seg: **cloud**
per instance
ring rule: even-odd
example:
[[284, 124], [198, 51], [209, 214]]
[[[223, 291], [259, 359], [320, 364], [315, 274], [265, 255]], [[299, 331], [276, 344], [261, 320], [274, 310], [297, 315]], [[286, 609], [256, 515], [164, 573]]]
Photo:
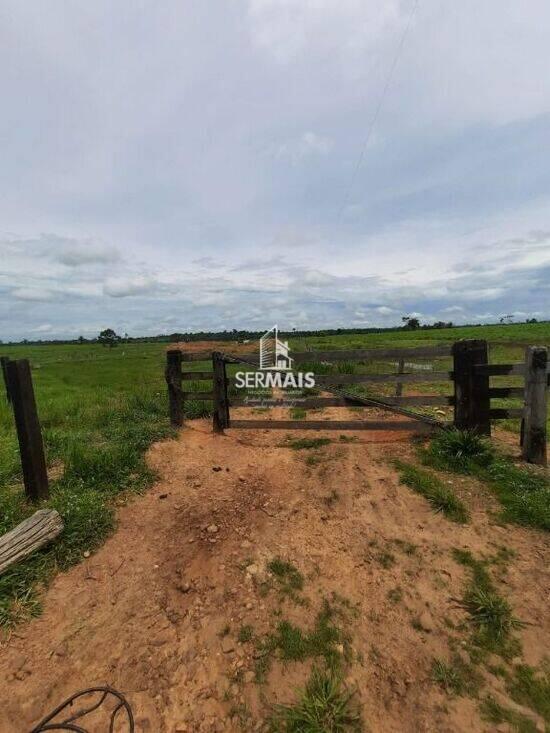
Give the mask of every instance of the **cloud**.
[[99, 264], [104, 265], [116, 263], [121, 259], [120, 254], [117, 249], [104, 245], [96, 244], [92, 242], [77, 242], [73, 241], [50, 249], [49, 254], [53, 260], [68, 267], [81, 267], [86, 265]]
[[10, 296], [17, 300], [34, 302], [49, 301], [53, 300], [55, 296], [54, 292], [38, 287], [22, 287], [20, 288], [16, 288], [11, 291]]
[[149, 295], [157, 289], [158, 285], [154, 278], [146, 276], [137, 276], [133, 277], [126, 277], [110, 278], [105, 281], [103, 288], [104, 295], [114, 298], [123, 298], [142, 295]]

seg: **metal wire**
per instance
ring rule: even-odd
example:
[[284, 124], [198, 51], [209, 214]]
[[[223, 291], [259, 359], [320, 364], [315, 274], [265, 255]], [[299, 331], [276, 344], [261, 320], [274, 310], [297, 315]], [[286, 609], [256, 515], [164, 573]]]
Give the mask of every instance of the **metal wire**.
[[[124, 721], [127, 725], [127, 733], [134, 733], [134, 719], [130, 705], [122, 693], [109, 686], [99, 686], [85, 689], [76, 693], [64, 701], [40, 722], [30, 733], [43, 733], [47, 731], [72, 731], [78, 733], [93, 733], [79, 724], [83, 718], [99, 708], [110, 696], [116, 699], [118, 703], [110, 714], [108, 733], [114, 733], [114, 728], [119, 713], [122, 709], [126, 716]], [[80, 709], [66, 717], [56, 720], [63, 713], [70, 713], [74, 703], [80, 698], [95, 693], [100, 696], [98, 701]], [[97, 733], [97, 729], [92, 732]]]

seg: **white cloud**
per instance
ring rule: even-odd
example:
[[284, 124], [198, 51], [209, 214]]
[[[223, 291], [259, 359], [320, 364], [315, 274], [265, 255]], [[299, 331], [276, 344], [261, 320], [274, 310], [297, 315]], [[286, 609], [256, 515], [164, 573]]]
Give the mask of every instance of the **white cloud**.
[[53, 292], [39, 287], [22, 287], [13, 289], [10, 294], [12, 298], [22, 301], [48, 301], [53, 300], [55, 296]]
[[122, 298], [134, 296], [150, 294], [157, 288], [158, 284], [154, 278], [146, 276], [137, 276], [133, 277], [122, 277], [110, 278], [105, 281], [103, 288], [104, 294], [114, 298]]

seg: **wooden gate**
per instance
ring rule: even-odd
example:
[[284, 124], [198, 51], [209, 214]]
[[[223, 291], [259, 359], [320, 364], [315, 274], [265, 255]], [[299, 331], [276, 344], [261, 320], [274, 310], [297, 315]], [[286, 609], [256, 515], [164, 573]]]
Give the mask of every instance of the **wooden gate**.
[[[213, 428], [218, 433], [227, 429], [344, 430], [400, 430], [423, 432], [453, 426], [490, 435], [492, 420], [522, 418], [522, 454], [526, 460], [536, 463], [546, 463], [546, 430], [548, 374], [547, 347], [527, 347], [525, 362], [516, 364], [489, 364], [487, 341], [468, 339], [446, 346], [430, 346], [405, 349], [397, 348], [292, 352], [295, 371], [313, 371], [318, 395], [304, 395], [298, 405], [305, 410], [329, 407], [372, 407], [406, 419], [380, 420], [242, 419], [232, 417], [232, 408], [251, 407], [249, 397], [240, 396], [235, 388], [235, 376], [229, 372], [237, 365], [256, 371], [259, 366], [257, 354], [238, 355], [216, 352], [186, 354], [175, 350], [167, 352], [166, 378], [168, 383], [171, 421], [175, 425], [183, 425], [185, 400], [207, 400], [213, 403]], [[524, 386], [491, 386], [491, 378], [507, 376], [524, 377]], [[523, 398], [523, 407], [491, 407], [491, 399], [505, 400]], [[183, 362], [203, 362], [211, 359], [212, 370], [183, 370]], [[296, 400], [276, 396], [269, 402], [272, 407], [296, 407]], [[415, 384], [418, 394], [403, 395], [403, 384]], [[441, 414], [438, 418], [419, 410], [439, 406]], [[424, 393], [425, 386], [430, 383], [438, 385], [438, 393]], [[182, 385], [193, 382], [195, 389], [186, 391]], [[396, 369], [392, 372], [386, 372], [388, 361]], [[452, 408], [452, 420], [447, 419], [448, 407]], [[446, 383], [452, 383], [445, 395]]]

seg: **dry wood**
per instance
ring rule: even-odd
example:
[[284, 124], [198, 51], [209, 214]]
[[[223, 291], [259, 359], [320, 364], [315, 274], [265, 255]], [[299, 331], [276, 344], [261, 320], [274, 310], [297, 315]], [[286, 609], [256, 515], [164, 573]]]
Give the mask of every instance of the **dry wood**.
[[545, 347], [529, 346], [526, 351], [525, 378], [525, 393], [524, 424], [522, 450], [522, 456], [526, 461], [540, 465], [546, 465], [547, 461], [547, 391], [548, 353]]
[[165, 378], [167, 383], [169, 404], [170, 419], [172, 426], [182, 426], [184, 419], [184, 407], [183, 403], [184, 399], [181, 389], [181, 374], [182, 352], [178, 350], [169, 350], [166, 354], [166, 359]]
[[425, 423], [414, 421], [335, 421], [329, 420], [325, 421], [277, 420], [231, 420], [230, 427], [242, 429], [281, 429], [320, 430], [404, 430], [414, 432], [432, 432], [433, 427]]
[[0, 575], [4, 572], [8, 567], [23, 559], [58, 536], [62, 531], [64, 526], [61, 517], [55, 509], [41, 509], [0, 538]]

